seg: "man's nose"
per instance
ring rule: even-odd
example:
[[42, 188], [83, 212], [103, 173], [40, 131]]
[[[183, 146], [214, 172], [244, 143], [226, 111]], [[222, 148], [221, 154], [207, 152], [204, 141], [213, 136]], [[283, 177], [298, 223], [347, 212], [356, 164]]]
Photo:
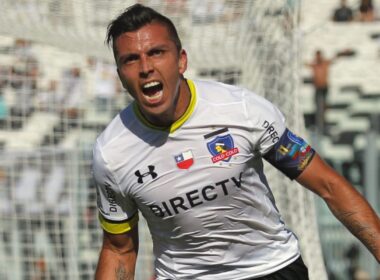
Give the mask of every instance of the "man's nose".
[[153, 68], [152, 63], [150, 58], [146, 56], [142, 56], [140, 62], [140, 75], [144, 77], [148, 75], [148, 74], [152, 72]]

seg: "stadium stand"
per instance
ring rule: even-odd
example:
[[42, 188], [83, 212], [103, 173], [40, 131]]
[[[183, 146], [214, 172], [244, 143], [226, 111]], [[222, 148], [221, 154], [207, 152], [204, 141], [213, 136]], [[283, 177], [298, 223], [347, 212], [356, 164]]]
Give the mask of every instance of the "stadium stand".
[[[380, 117], [380, 49], [378, 38], [375, 34], [379, 34], [380, 26], [379, 18], [380, 1], [372, 1], [375, 8], [375, 20], [371, 22], [361, 22], [358, 18], [359, 1], [346, 1], [354, 12], [354, 20], [350, 22], [332, 22], [331, 17], [335, 7], [339, 5], [339, 1], [319, 0], [321, 1], [305, 1], [303, 8], [302, 26], [303, 61], [310, 61], [315, 50], [320, 48], [330, 57], [341, 51], [348, 50], [351, 55], [340, 57], [331, 66], [329, 76], [329, 91], [326, 114], [327, 134], [322, 136], [315, 136], [315, 109], [313, 88], [310, 82], [311, 74], [309, 69], [305, 68], [301, 71], [304, 82], [301, 86], [302, 106], [308, 129], [324, 157], [329, 162], [356, 186], [358, 190], [365, 194], [371, 193], [369, 183], [371, 179], [365, 178], [368, 153], [378, 154], [379, 147]], [[347, 253], [352, 246], [358, 246], [352, 236], [347, 235], [341, 225], [337, 224], [322, 204], [318, 204], [319, 222], [321, 237], [326, 265], [331, 279], [356, 279], [353, 272], [355, 269], [365, 274], [363, 279], [374, 279], [379, 275], [378, 267], [359, 245], [357, 254], [351, 255]], [[374, 148], [368, 146], [370, 142], [368, 136], [371, 132], [377, 137], [377, 143]], [[379, 207], [380, 203], [379, 191], [372, 200], [374, 207]], [[377, 165], [378, 169], [371, 172], [379, 174], [380, 170]]]

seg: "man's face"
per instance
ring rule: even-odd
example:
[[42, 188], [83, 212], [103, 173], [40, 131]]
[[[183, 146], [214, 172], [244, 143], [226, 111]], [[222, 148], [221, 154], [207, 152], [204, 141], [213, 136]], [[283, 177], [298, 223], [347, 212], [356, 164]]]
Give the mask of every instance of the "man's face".
[[116, 62], [120, 79], [123, 85], [134, 98], [144, 116], [154, 124], [161, 125], [166, 123], [168, 116], [173, 116], [177, 108], [177, 99], [181, 77], [187, 67], [187, 55], [183, 49], [179, 54], [174, 42], [171, 38], [167, 29], [164, 25], [157, 23], [153, 23], [144, 26], [136, 31], [132, 32], [126, 32], [117, 38], [114, 45]]

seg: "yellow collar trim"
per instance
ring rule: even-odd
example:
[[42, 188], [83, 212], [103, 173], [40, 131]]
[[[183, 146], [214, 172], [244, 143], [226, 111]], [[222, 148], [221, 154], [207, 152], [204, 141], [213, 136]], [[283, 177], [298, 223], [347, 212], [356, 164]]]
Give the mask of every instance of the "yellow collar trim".
[[185, 122], [185, 121], [189, 119], [195, 108], [196, 101], [197, 99], [195, 86], [193, 81], [187, 79], [186, 81], [189, 87], [191, 96], [189, 105], [184, 114], [176, 121], [169, 127], [163, 127], [157, 126], [152, 124], [147, 120], [145, 118], [139, 110], [136, 102], [133, 103], [133, 109], [135, 114], [140, 121], [145, 125], [150, 128], [157, 130], [163, 131], [167, 131], [170, 133], [172, 133], [182, 126]]

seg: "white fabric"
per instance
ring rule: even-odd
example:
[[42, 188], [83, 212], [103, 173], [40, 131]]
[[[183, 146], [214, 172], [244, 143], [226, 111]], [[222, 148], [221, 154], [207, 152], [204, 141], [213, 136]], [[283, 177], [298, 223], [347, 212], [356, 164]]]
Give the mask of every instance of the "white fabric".
[[[284, 117], [271, 103], [251, 92], [236, 87], [213, 82], [194, 81], [197, 99], [194, 111], [180, 128], [170, 133], [146, 127], [135, 115], [131, 105], [118, 115], [98, 138], [94, 150], [93, 170], [98, 192], [98, 207], [103, 216], [110, 221], [123, 221], [133, 216], [138, 208], [146, 219], [153, 237], [156, 271], [158, 279], [237, 280], [262, 276], [273, 272], [293, 262], [300, 254], [296, 237], [283, 223], [275, 205], [274, 200], [263, 171], [262, 156], [274, 145], [285, 129]], [[237, 152], [229, 160], [213, 162], [213, 156], [208, 148], [208, 143], [233, 138], [233, 147], [226, 148]], [[178, 155], [191, 150], [194, 163], [187, 169], [180, 169], [175, 160]], [[208, 134], [225, 128], [229, 130], [205, 139]], [[150, 174], [148, 166], [154, 166]], [[142, 183], [138, 183], [139, 177], [136, 172], [140, 175]]]

